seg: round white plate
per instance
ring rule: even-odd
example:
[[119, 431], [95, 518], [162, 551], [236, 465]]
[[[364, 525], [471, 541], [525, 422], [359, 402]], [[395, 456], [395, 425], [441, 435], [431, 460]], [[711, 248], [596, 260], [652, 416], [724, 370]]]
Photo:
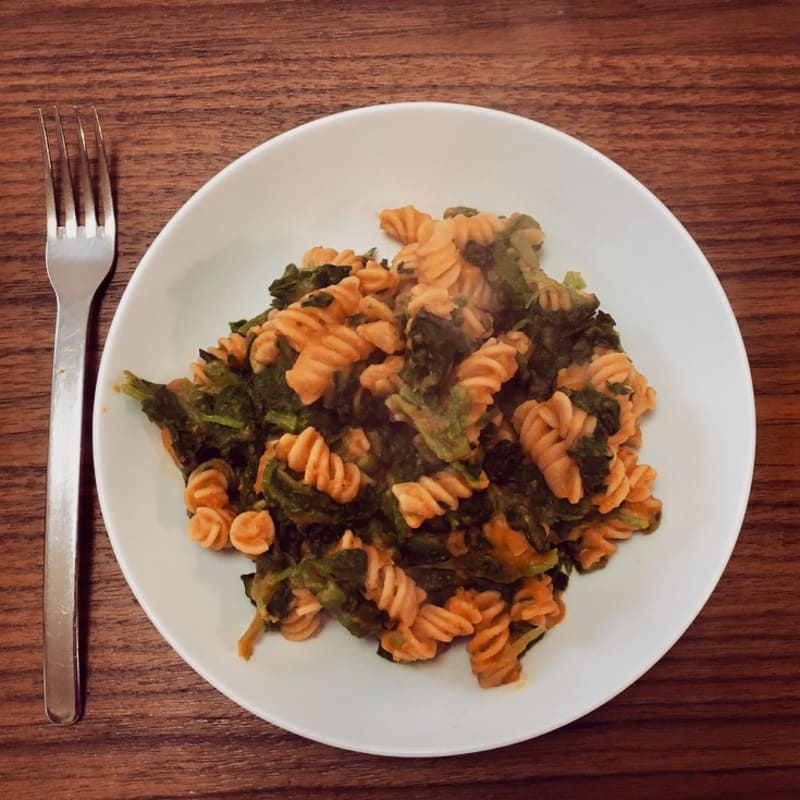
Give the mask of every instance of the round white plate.
[[[351, 750], [398, 756], [445, 755], [485, 750], [543, 734], [588, 713], [629, 686], [672, 646], [704, 606], [730, 557], [746, 510], [754, 458], [755, 420], [752, 384], [740, 332], [722, 289], [700, 249], [662, 203], [625, 171], [581, 142], [537, 122], [489, 109], [438, 103], [410, 103], [363, 108], [320, 119], [272, 139], [232, 163], [195, 194], [158, 235], [129, 282], [108, 335], [99, 375], [94, 417], [94, 457], [101, 509], [116, 557], [138, 601], [163, 636], [198, 673], [232, 700], [271, 723], [315, 740]], [[158, 434], [131, 399], [114, 390], [125, 368], [156, 382], [185, 374], [197, 351], [223, 335], [230, 320], [253, 316], [268, 305], [267, 285], [314, 244], [363, 251], [375, 245], [385, 257], [398, 249], [378, 230], [378, 210], [410, 203], [439, 216], [447, 206], [466, 205], [505, 214], [520, 210], [536, 216], [547, 234], [542, 265], [558, 279], [569, 269], [578, 269], [618, 324], [626, 350], [658, 391], [659, 407], [645, 423], [642, 459], [660, 471], [653, 491], [664, 503], [663, 523], [656, 533], [626, 541], [603, 571], [573, 578], [566, 594], [567, 618], [524, 658], [524, 678], [517, 684], [490, 690], [478, 689], [463, 647], [455, 646], [436, 662], [400, 667], [376, 656], [374, 643], [359, 641], [331, 623], [314, 641], [290, 644], [277, 635], [262, 637], [250, 662], [237, 658], [236, 642], [253, 612], [240, 587], [239, 574], [251, 570], [244, 556], [206, 552], [186, 539], [181, 477], [162, 449]]]

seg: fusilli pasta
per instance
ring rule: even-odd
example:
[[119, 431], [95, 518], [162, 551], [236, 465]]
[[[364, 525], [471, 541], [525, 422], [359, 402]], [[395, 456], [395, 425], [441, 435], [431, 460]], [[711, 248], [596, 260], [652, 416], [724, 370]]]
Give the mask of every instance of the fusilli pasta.
[[488, 484], [488, 477], [483, 472], [474, 482], [451, 469], [447, 469], [430, 476], [422, 476], [415, 481], [394, 484], [391, 490], [397, 500], [399, 509], [406, 523], [413, 528], [418, 528], [424, 521], [433, 517], [443, 515], [447, 509], [454, 510], [458, 507], [459, 500], [470, 497], [477, 490], [484, 489]]
[[466, 391], [471, 401], [471, 406], [465, 418], [465, 424], [471, 439], [476, 440], [481, 428], [479, 421], [493, 401], [494, 396], [505, 382], [514, 376], [518, 368], [516, 356], [518, 351], [514, 343], [491, 337], [458, 365], [456, 370], [457, 384]]
[[592, 436], [597, 419], [584, 411], [574, 407], [568, 396], [558, 390], [547, 402], [534, 402], [527, 406], [527, 410], [518, 422], [517, 428], [522, 449], [540, 468], [550, 489], [556, 497], [566, 499], [571, 503], [577, 503], [583, 494], [583, 483], [578, 464], [568, 451], [579, 436]]
[[311, 591], [303, 588], [297, 588], [292, 591], [294, 596], [285, 615], [280, 622], [280, 631], [283, 637], [291, 641], [303, 641], [317, 634], [320, 629], [322, 621], [321, 617], [322, 605]]
[[246, 511], [239, 514], [232, 520], [229, 530], [229, 537], [231, 545], [236, 549], [248, 555], [256, 556], [268, 551], [274, 539], [275, 527], [272, 518], [267, 510], [260, 511]]
[[227, 463], [219, 458], [198, 465], [188, 476], [184, 492], [184, 502], [188, 511], [193, 514], [201, 506], [216, 508], [223, 508], [228, 505], [229, 501], [228, 491], [233, 482], [233, 472]]
[[303, 473], [303, 482], [326, 494], [339, 503], [347, 503], [354, 499], [360, 488], [362, 477], [361, 472], [355, 463], [346, 461], [331, 451], [321, 434], [312, 427], [308, 427], [298, 435], [284, 434], [278, 441], [275, 448], [276, 455], [287, 463], [291, 470]]
[[380, 228], [390, 236], [405, 244], [417, 241], [420, 227], [423, 223], [431, 220], [431, 216], [409, 204], [399, 208], [382, 210], [379, 215]]

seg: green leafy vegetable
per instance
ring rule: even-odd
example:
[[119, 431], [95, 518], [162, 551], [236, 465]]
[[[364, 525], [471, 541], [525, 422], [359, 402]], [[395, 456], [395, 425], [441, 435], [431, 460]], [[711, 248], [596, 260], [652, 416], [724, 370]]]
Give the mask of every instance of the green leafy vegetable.
[[272, 282], [269, 287], [269, 291], [273, 298], [272, 308], [283, 309], [313, 291], [318, 290], [337, 283], [350, 274], [351, 268], [347, 266], [337, 265], [325, 265], [314, 268], [299, 268], [293, 264], [289, 264], [281, 277]]
[[217, 457], [239, 463], [244, 460], [254, 435], [247, 409], [236, 404], [228, 393], [217, 405], [219, 395], [207, 393], [187, 380], [174, 381], [167, 385], [147, 381], [130, 372], [125, 372], [125, 380], [121, 387], [122, 391], [140, 403], [143, 411], [152, 422], [168, 432], [171, 450], [186, 476], [200, 463]]
[[254, 317], [249, 319], [242, 319], [230, 322], [229, 326], [231, 333], [236, 333], [243, 335], [252, 328], [262, 324], [267, 320], [268, 310], [264, 310]]
[[402, 416], [420, 435], [427, 446], [437, 457], [446, 462], [467, 460], [471, 451], [471, 445], [463, 429], [463, 420], [472, 402], [461, 387], [454, 387], [445, 405], [440, 404], [436, 398], [431, 396], [426, 397], [405, 386], [399, 394], [391, 395], [385, 402], [394, 417]]
[[373, 604], [365, 600], [363, 595], [367, 564], [367, 555], [362, 549], [341, 550], [328, 558], [306, 558], [298, 566], [292, 577], [293, 585], [307, 589], [312, 592], [323, 607], [353, 635], [361, 638], [371, 635], [379, 635], [386, 621], [386, 615]]
[[347, 504], [338, 503], [325, 494], [293, 477], [286, 466], [279, 459], [272, 459], [265, 468], [262, 483], [263, 495], [282, 512], [285, 518], [301, 528], [306, 529], [314, 525], [326, 526], [334, 538], [347, 526], [362, 523], [376, 513], [378, 500], [372, 492], [364, 491], [357, 500]]
[[599, 425], [606, 436], [611, 436], [619, 430], [620, 424], [620, 410], [618, 402], [613, 398], [603, 394], [590, 385], [581, 390], [562, 389], [570, 398], [573, 405], [596, 417]]
[[469, 338], [453, 325], [451, 321], [435, 315], [423, 308], [412, 320], [406, 339], [406, 360], [398, 375], [404, 382], [419, 392], [425, 392], [439, 386], [456, 363], [472, 351], [473, 345]]
[[479, 212], [476, 208], [465, 206], [456, 206], [454, 207], [450, 207], [445, 210], [442, 217], [446, 219], [456, 216], [461, 215], [468, 217], [476, 216]]
[[604, 480], [608, 475], [610, 470], [611, 454], [607, 445], [607, 437], [601, 434], [591, 436], [583, 436], [578, 438], [568, 452], [578, 465], [584, 485], [584, 492], [589, 495], [605, 492]]
[[327, 308], [333, 301], [334, 297], [329, 292], [321, 291], [317, 291], [307, 296], [301, 303], [301, 307]]

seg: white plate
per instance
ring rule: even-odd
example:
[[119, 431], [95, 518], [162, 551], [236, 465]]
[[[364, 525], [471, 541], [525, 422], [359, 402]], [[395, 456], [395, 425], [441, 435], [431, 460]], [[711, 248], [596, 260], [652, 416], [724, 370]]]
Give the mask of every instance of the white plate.
[[[620, 167], [573, 138], [536, 122], [496, 111], [452, 104], [423, 103], [376, 106], [333, 115], [276, 137], [238, 159], [198, 191], [156, 238], [129, 283], [110, 330], [100, 369], [94, 417], [94, 457], [101, 508], [116, 557], [136, 597], [161, 634], [200, 675], [239, 705], [280, 727], [337, 747], [385, 755], [443, 755], [485, 750], [543, 734], [586, 714], [628, 687], [672, 646], [701, 610], [720, 577], [737, 538], [748, 499], [754, 457], [755, 415], [748, 363], [736, 321], [714, 273], [693, 240], [660, 201]], [[462, 646], [453, 648], [435, 663], [398, 667], [374, 655], [375, 648], [330, 624], [317, 639], [297, 645], [275, 635], [262, 638], [250, 663], [237, 658], [235, 642], [252, 617], [237, 576], [251, 570], [245, 557], [207, 553], [186, 539], [181, 478], [163, 451], [156, 431], [130, 399], [113, 390], [125, 368], [157, 382], [184, 374], [198, 347], [213, 343], [231, 320], [253, 316], [268, 304], [267, 285], [312, 244], [363, 251], [377, 245], [387, 257], [397, 250], [378, 230], [377, 211], [411, 202], [437, 215], [450, 205], [467, 205], [502, 213], [524, 211], [538, 218], [547, 234], [542, 265], [555, 277], [577, 268], [617, 322], [627, 351], [659, 392], [659, 406], [645, 425], [642, 459], [660, 470], [654, 491], [664, 502], [663, 524], [655, 534], [626, 541], [604, 571], [574, 578], [566, 594], [567, 619], [526, 656], [521, 684], [489, 690], [478, 689]]]

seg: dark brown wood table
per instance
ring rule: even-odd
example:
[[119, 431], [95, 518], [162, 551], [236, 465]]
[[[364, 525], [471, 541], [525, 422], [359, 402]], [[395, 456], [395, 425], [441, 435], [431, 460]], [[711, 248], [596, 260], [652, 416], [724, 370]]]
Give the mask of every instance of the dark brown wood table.
[[[767, 798], [800, 796], [800, 401], [800, 4], [793, 2], [509, 2], [256, 2], [252, 0], [51, 0], [8, 0], [0, 5], [0, 386], [0, 484], [3, 503], [0, 560], [0, 796], [11, 798], [356, 797], [438, 798], [617, 797]], [[489, 753], [440, 759], [389, 759], [344, 752], [288, 734], [248, 714], [204, 682], [161, 638], [135, 601], [114, 559], [95, 500], [87, 432], [80, 579], [86, 696], [85, 713], [79, 724], [62, 729], [45, 722], [42, 698], [41, 589], [50, 369], [55, 306], [43, 265], [44, 209], [36, 109], [40, 104], [97, 104], [112, 155], [119, 227], [117, 267], [95, 314], [88, 366], [93, 374], [122, 291], [145, 250], [168, 219], [208, 178], [251, 147], [296, 125], [342, 109], [397, 100], [448, 100], [490, 106], [538, 120], [571, 133], [614, 159], [664, 199], [702, 247], [727, 292], [748, 349], [757, 399], [758, 447], [750, 505], [737, 546], [720, 584], [688, 633], [641, 680], [599, 710], [549, 735]]]

